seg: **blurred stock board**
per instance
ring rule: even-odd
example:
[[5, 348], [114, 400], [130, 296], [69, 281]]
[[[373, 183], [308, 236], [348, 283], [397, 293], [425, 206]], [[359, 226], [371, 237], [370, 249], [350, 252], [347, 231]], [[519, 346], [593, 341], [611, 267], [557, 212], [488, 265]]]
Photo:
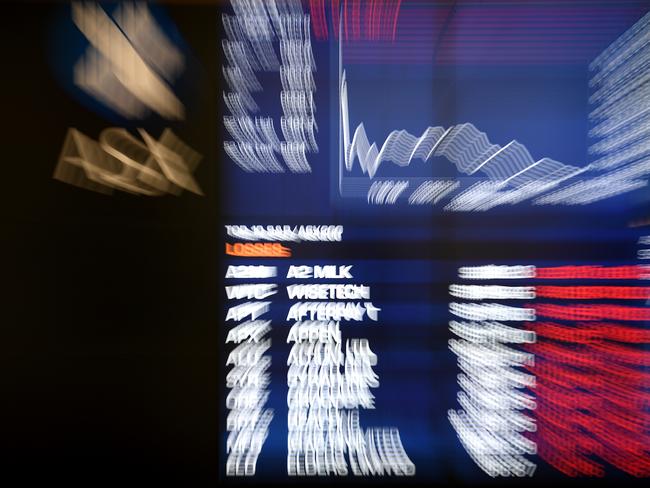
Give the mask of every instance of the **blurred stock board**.
[[156, 483], [186, 486], [324, 483], [486, 486], [568, 483], [646, 485], [650, 472], [650, 2], [639, 0], [208, 0], [183, 2], [47, 2], [3, 4], [5, 180], [6, 292], [3, 387], [7, 397], [0, 444], [10, 472], [22, 479]]

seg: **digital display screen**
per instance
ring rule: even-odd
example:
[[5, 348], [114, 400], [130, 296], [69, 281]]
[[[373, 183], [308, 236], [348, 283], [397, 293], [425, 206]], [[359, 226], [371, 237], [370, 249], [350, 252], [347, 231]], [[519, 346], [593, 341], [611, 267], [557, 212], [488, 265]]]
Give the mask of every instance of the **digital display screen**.
[[208, 0], [183, 2], [47, 2], [4, 5], [8, 172], [5, 188], [8, 258], [5, 350], [8, 398], [3, 451], [18, 479], [157, 483], [186, 486], [318, 483], [456, 485], [645, 484], [650, 469], [650, 3], [639, 0]]

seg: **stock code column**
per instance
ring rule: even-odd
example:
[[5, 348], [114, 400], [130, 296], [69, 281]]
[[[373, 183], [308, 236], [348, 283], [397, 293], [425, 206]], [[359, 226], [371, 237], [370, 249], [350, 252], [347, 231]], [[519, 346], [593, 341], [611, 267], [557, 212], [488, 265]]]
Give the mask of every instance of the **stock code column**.
[[300, 259], [301, 246], [316, 245], [327, 255], [341, 256], [340, 246], [331, 254], [327, 247], [341, 245], [344, 233], [343, 226], [259, 226], [227, 225], [225, 276], [226, 378], [226, 418], [225, 474], [229, 477], [269, 474], [287, 476], [335, 475], [340, 476], [415, 475], [415, 467], [402, 443], [399, 430], [394, 427], [362, 427], [363, 409], [375, 409], [374, 389], [379, 387], [379, 378], [374, 369], [379, 359], [367, 337], [349, 337], [367, 335], [363, 326], [381, 326], [382, 306], [373, 302], [372, 289], [357, 272], [353, 263]]

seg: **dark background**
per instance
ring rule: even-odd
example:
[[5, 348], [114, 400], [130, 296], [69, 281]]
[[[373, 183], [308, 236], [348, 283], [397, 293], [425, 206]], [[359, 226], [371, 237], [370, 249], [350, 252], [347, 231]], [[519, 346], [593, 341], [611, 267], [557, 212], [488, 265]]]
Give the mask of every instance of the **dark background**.
[[180, 196], [142, 197], [116, 192], [110, 197], [62, 183], [51, 178], [68, 129], [73, 126], [95, 140], [103, 129], [123, 125], [76, 101], [55, 76], [52, 42], [60, 18], [69, 19], [69, 7], [63, 3], [3, 3], [0, 7], [2, 58], [2, 252], [2, 313], [0, 332], [0, 479], [30, 483], [36, 481], [55, 481], [93, 486], [106, 482], [137, 482], [192, 485], [210, 485], [217, 480], [217, 297], [217, 239], [218, 217], [216, 141], [218, 79], [215, 60], [216, 18], [214, 7], [167, 5], [165, 11], [191, 49], [189, 57], [200, 69], [192, 72], [195, 93], [200, 94], [200, 102], [189, 105], [185, 122], [168, 125], [152, 119], [138, 123], [156, 137], [166, 125], [204, 157], [194, 175], [206, 196], [185, 192]]

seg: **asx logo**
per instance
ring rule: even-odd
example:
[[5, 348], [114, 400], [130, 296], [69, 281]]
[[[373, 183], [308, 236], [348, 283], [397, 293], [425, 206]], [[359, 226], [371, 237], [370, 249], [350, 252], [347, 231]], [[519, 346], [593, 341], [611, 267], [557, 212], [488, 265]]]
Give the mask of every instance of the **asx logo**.
[[[119, 4], [110, 15], [95, 2], [72, 2], [72, 20], [89, 44], [84, 54], [74, 66], [74, 81], [77, 86], [100, 102], [125, 118], [142, 119], [152, 112], [164, 118], [178, 120], [185, 117], [185, 107], [171, 90], [171, 84], [184, 68], [185, 62], [183, 54], [168, 38], [144, 2], [124, 2]], [[202, 196], [202, 191], [192, 176], [201, 156], [175, 136], [170, 129], [164, 130], [158, 141], [142, 129], [137, 129], [141, 138], [136, 138], [125, 129], [109, 128], [101, 133], [97, 142], [75, 129], [69, 129], [53, 176], [60, 181], [105, 194], [111, 194], [117, 190], [139, 195], [157, 196], [167, 194], [180, 194], [184, 189]]]
[[184, 119], [185, 107], [172, 91], [170, 84], [177, 78], [184, 68], [185, 61], [182, 53], [169, 39], [155, 20], [146, 4], [137, 2], [125, 2], [117, 6], [111, 16], [96, 3], [84, 2], [73, 2], [72, 7], [72, 20], [89, 43], [89, 47], [74, 67], [74, 83], [87, 93], [123, 117], [131, 119], [141, 119], [153, 112], [167, 119]]
[[63, 182], [86, 189], [106, 194], [112, 194], [114, 189], [139, 195], [156, 196], [167, 194], [179, 195], [184, 189], [199, 195], [204, 195], [192, 175], [201, 158], [199, 154], [176, 137], [170, 129], [165, 129], [158, 140], [154, 139], [144, 129], [137, 129], [142, 139], [138, 139], [122, 128], [108, 128], [101, 132], [97, 142], [76, 129], [72, 128], [68, 132], [53, 177]]

